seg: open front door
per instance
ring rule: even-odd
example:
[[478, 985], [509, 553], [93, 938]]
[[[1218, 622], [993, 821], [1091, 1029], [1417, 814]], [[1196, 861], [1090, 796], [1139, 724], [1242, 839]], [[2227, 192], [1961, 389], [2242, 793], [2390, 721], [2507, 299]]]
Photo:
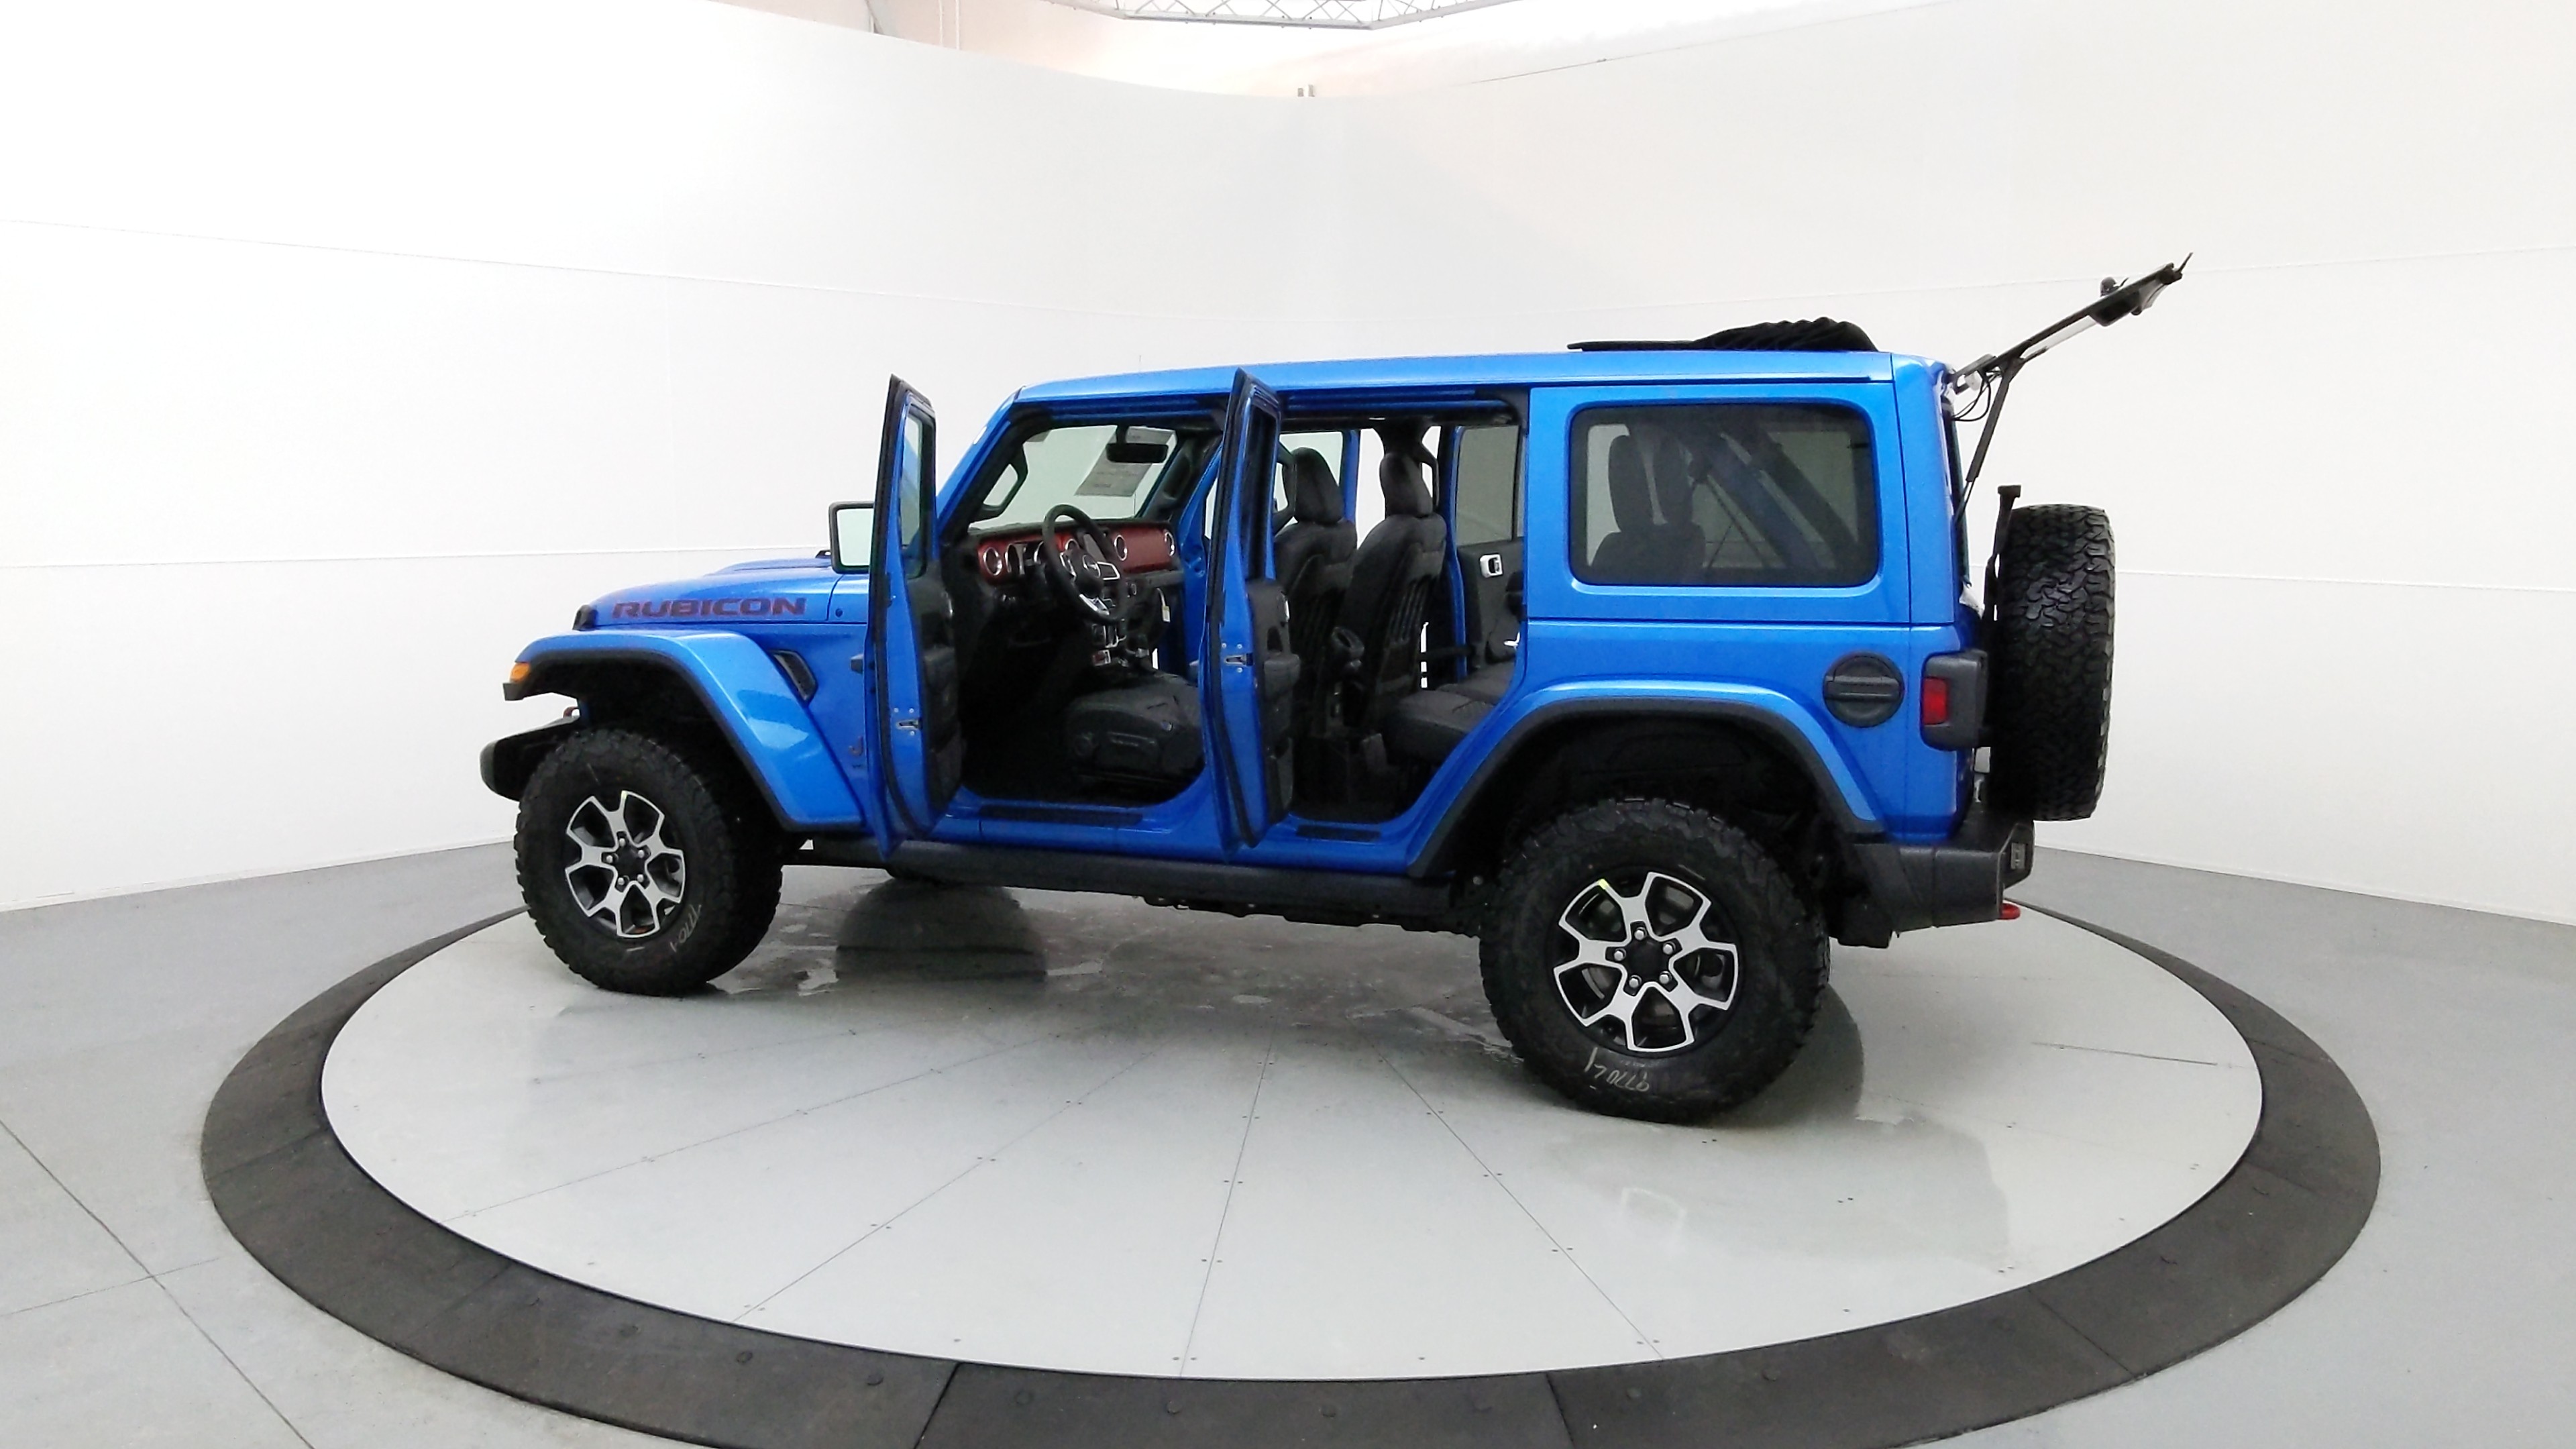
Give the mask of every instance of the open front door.
[[872, 707], [870, 754], [878, 795], [868, 813], [881, 849], [890, 853], [900, 842], [928, 834], [957, 790], [962, 766], [958, 674], [950, 601], [938, 566], [935, 518], [935, 417], [928, 402], [897, 377], [890, 382], [879, 462], [868, 595], [867, 671]]
[[1249, 374], [1238, 371], [1228, 406], [1217, 487], [1209, 507], [1219, 510], [1210, 573], [1209, 614], [1202, 680], [1232, 844], [1249, 845], [1286, 813], [1294, 793], [1292, 717], [1300, 662], [1291, 648], [1287, 600], [1273, 568], [1271, 510], [1283, 411], [1276, 396]]

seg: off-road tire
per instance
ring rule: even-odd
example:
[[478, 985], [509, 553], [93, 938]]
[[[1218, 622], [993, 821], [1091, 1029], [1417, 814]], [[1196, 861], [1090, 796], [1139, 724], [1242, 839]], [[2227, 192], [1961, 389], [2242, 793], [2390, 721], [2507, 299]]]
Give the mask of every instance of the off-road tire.
[[[522, 792], [516, 837], [517, 871], [524, 902], [544, 941], [574, 972], [602, 988], [633, 994], [676, 995], [697, 989], [742, 961], [764, 936], [774, 917], [781, 886], [781, 852], [765, 808], [728, 771], [699, 762], [664, 740], [625, 729], [580, 730], [545, 755]], [[594, 798], [612, 804], [631, 791], [661, 813], [663, 838], [685, 856], [685, 877], [676, 908], [649, 935], [623, 936], [586, 913], [564, 874], [580, 849], [566, 834], [575, 812]]]
[[[1812, 1025], [1829, 966], [1829, 945], [1820, 923], [1777, 863], [1743, 832], [1706, 811], [1663, 800], [1624, 799], [1571, 810], [1526, 837], [1506, 864], [1480, 938], [1483, 981], [1489, 1004], [1505, 1036], [1536, 1075], [1580, 1105], [1610, 1114], [1662, 1121], [1696, 1121], [1748, 1101], [1775, 1080], [1794, 1060]], [[1580, 1023], [1558, 986], [1556, 971], [1576, 943], [1559, 921], [1587, 885], [1642, 870], [1669, 874], [1703, 895], [1737, 952], [1731, 1008], [1699, 1014], [1708, 1025], [1695, 1044], [1654, 1055], [1623, 1051]]]
[[1990, 712], [1992, 756], [1988, 798], [2001, 809], [2036, 820], [2073, 820], [2092, 815], [2103, 787], [2108, 748], [2114, 621], [2114, 546], [2109, 520], [2101, 509], [2071, 505], [2037, 505], [2012, 512], [1998, 563], [1994, 625], [1989, 643], [1996, 671]]

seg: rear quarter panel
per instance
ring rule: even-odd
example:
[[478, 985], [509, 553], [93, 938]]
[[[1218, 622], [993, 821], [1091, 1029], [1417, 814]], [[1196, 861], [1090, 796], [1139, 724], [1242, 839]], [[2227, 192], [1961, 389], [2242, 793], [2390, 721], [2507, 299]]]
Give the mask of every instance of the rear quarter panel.
[[[1542, 700], [1625, 693], [1664, 699], [1723, 698], [1760, 702], [1815, 746], [1852, 816], [1901, 839], [1946, 837], [1960, 805], [1959, 757], [1922, 743], [1913, 695], [1925, 656], [1960, 646], [1960, 628], [1948, 614], [1923, 622], [1915, 569], [1919, 456], [1911, 461], [1896, 388], [1887, 382], [1745, 382], [1648, 386], [1540, 388], [1532, 392], [1527, 472], [1527, 617], [1512, 715]], [[1878, 571], [1868, 582], [1850, 587], [1779, 588], [1592, 584], [1576, 576], [1571, 493], [1576, 415], [1594, 405], [1719, 402], [1828, 402], [1857, 410], [1870, 421], [1878, 489]], [[1890, 721], [1860, 729], [1833, 718], [1822, 697], [1823, 678], [1837, 659], [1860, 650], [1885, 655], [1908, 679], [1908, 698]], [[1947, 572], [1947, 549], [1926, 562]]]

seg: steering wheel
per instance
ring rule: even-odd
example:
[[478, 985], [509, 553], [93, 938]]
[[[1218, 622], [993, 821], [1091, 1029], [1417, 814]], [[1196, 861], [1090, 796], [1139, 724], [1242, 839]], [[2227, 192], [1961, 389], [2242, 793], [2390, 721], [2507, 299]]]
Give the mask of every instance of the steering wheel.
[[[1126, 620], [1132, 601], [1121, 597], [1121, 573], [1112, 559], [1115, 549], [1110, 534], [1086, 514], [1069, 504], [1059, 504], [1044, 514], [1037, 553], [1040, 566], [1059, 601], [1093, 622], [1119, 625]], [[1058, 549], [1059, 519], [1071, 521], [1080, 542]]]

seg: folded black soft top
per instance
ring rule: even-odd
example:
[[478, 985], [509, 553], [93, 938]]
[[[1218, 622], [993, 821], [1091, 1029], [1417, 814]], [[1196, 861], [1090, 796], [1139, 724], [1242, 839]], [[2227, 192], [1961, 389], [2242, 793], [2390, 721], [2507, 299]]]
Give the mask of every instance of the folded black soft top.
[[1571, 351], [1646, 351], [1681, 350], [1866, 352], [1879, 350], [1865, 331], [1856, 323], [1820, 317], [1811, 319], [1762, 322], [1725, 329], [1694, 340], [1598, 340], [1570, 343]]

